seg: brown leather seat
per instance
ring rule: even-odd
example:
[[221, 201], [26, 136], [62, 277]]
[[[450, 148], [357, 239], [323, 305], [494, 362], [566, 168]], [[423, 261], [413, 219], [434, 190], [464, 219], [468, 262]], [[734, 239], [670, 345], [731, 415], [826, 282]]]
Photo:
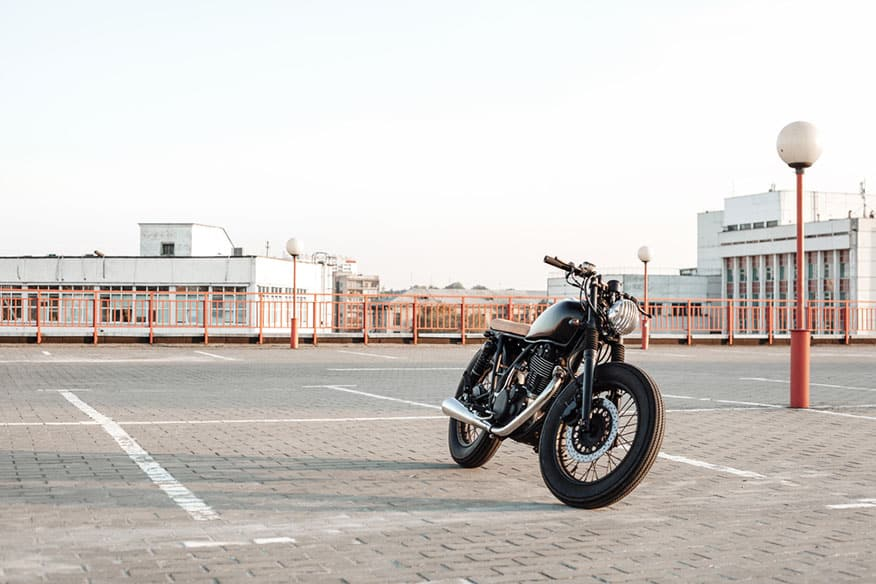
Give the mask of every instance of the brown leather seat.
[[520, 336], [525, 336], [529, 333], [530, 325], [505, 319], [497, 318], [490, 321], [490, 328], [495, 331]]

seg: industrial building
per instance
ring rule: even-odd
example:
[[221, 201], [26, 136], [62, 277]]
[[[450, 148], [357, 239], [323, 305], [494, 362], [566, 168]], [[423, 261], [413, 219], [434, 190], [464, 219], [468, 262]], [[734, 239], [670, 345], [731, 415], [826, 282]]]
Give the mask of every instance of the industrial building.
[[[793, 191], [770, 191], [765, 193], [727, 199], [724, 210], [701, 213], [699, 217], [700, 245], [698, 249], [698, 264], [710, 270], [720, 269], [722, 296], [731, 299], [754, 300], [793, 300], [796, 280], [796, 199]], [[806, 288], [809, 300], [829, 302], [839, 300], [876, 301], [876, 274], [873, 269], [876, 258], [876, 221], [866, 207], [866, 194], [805, 192], [803, 209]]]
[[330, 333], [337, 325], [331, 306], [336, 284], [356, 275], [357, 286], [343, 286], [350, 293], [376, 293], [379, 288], [379, 277], [359, 275], [356, 260], [323, 252], [301, 255], [294, 266], [291, 257], [270, 257], [247, 255], [237, 248], [223, 228], [195, 223], [140, 223], [140, 256], [107, 256], [99, 250], [85, 256], [0, 257], [0, 324], [7, 334], [18, 325], [50, 327], [57, 323], [54, 334], [63, 334], [63, 324], [70, 324], [72, 330], [92, 321], [101, 334], [128, 334], [132, 325], [148, 326], [159, 334], [186, 334], [190, 328], [241, 326], [252, 330], [258, 322], [259, 334], [288, 333], [294, 279], [297, 286], [294, 297], [303, 306], [314, 298], [319, 298], [319, 308], [299, 315], [312, 328]]

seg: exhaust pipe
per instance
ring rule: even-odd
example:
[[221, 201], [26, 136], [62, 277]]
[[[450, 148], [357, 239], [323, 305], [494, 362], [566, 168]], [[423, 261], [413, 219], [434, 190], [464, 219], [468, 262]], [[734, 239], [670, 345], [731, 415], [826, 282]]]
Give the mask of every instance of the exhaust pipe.
[[478, 417], [456, 398], [447, 398], [442, 403], [441, 408], [443, 413], [448, 416], [459, 421], [486, 431], [490, 432], [492, 426], [487, 422]]
[[441, 407], [444, 414], [459, 421], [486, 431], [500, 438], [507, 437], [540, 411], [543, 405], [555, 395], [565, 377], [564, 369], [555, 366], [553, 378], [546, 388], [519, 414], [505, 426], [495, 427], [488, 422], [478, 417], [456, 398], [448, 398], [443, 401]]

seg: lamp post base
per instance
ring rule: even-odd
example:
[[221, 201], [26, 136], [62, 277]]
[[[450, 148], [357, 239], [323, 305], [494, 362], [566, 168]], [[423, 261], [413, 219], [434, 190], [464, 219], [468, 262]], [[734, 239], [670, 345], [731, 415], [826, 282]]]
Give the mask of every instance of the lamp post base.
[[298, 349], [299, 344], [298, 331], [298, 322], [297, 318], [292, 318], [291, 320], [290, 349]]
[[790, 408], [809, 408], [810, 362], [810, 330], [791, 330], [791, 360], [790, 383]]
[[641, 331], [642, 336], [641, 341], [641, 350], [647, 350], [649, 345], [649, 324], [647, 320], [642, 324]]

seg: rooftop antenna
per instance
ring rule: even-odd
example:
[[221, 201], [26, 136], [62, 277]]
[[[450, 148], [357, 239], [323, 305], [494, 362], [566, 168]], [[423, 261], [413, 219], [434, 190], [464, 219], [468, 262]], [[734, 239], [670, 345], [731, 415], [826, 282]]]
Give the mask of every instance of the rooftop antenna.
[[860, 193], [863, 203], [863, 217], [867, 217], [866, 193], [866, 183], [865, 179], [859, 182]]
[[270, 242], [268, 241], [266, 241], [265, 246], [266, 252], [265, 250], [265, 255], [266, 257], [270, 257]]

